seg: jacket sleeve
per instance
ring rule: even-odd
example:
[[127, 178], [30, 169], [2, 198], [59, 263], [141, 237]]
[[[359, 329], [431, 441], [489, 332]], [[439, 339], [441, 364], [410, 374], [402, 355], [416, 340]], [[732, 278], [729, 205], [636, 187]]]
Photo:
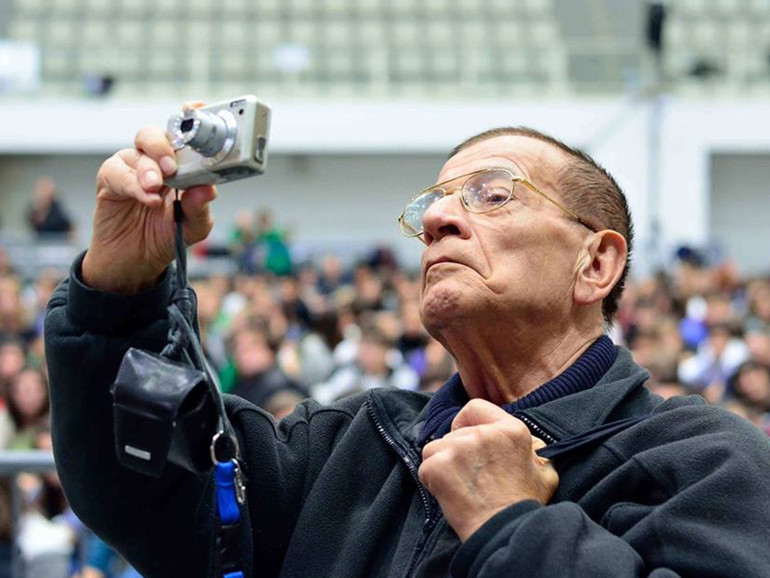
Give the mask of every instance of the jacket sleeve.
[[646, 576], [657, 578], [681, 576], [713, 577], [722, 576], [770, 576], [770, 549], [766, 548], [770, 534], [767, 524], [770, 514], [770, 443], [760, 431], [735, 416], [724, 416], [690, 419], [684, 411], [678, 426], [701, 432], [627, 457], [618, 456], [619, 465], [614, 474], [621, 483], [605, 484], [606, 479], [597, 482], [589, 492], [605, 492], [605, 500], [612, 505], [590, 516], [580, 504], [567, 501], [543, 506], [533, 501], [520, 502], [498, 513], [464, 543], [453, 558], [452, 573], [454, 577], [492, 578], [510, 575], [511, 567], [521, 576], [627, 577]]
[[[125, 353], [131, 346], [158, 353], [166, 344], [168, 326], [166, 309], [172, 292], [172, 277], [167, 270], [154, 288], [136, 295], [126, 296], [95, 291], [81, 282], [82, 255], [74, 264], [70, 276], [57, 289], [48, 304], [45, 326], [46, 353], [51, 387], [52, 429], [57, 470], [71, 507], [91, 530], [123, 554], [145, 578], [180, 576], [195, 578], [213, 575], [216, 511], [212, 473], [196, 475], [168, 463], [160, 479], [148, 477], [122, 467], [117, 460], [113, 432], [112, 399], [109, 391]], [[242, 532], [245, 576], [277, 576], [307, 491], [353, 418], [352, 410], [323, 408], [309, 399], [278, 425], [270, 415], [242, 399], [224, 395], [226, 411], [238, 435], [248, 494], [248, 515], [243, 518]]]
[[170, 274], [166, 273], [155, 287], [141, 294], [129, 296], [97, 292], [79, 281], [82, 256], [75, 263], [69, 278], [58, 287], [48, 304], [45, 326], [46, 355], [50, 380], [54, 453], [58, 472], [70, 505], [86, 525], [121, 552], [146, 576], [204, 576], [207, 572], [213, 536], [212, 529], [213, 497], [208, 476], [197, 476], [167, 464], [162, 478], [154, 479], [123, 468], [117, 462], [113, 438], [112, 400], [109, 390], [125, 352], [131, 346], [158, 352], [166, 344], [166, 309], [171, 291]]

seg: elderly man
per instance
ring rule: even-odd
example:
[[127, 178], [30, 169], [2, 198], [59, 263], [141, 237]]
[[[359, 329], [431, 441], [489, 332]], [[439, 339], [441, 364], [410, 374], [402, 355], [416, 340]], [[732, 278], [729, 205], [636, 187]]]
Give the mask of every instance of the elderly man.
[[[251, 562], [246, 575], [291, 577], [704, 576], [770, 576], [770, 443], [749, 423], [693, 398], [659, 399], [643, 388], [648, 375], [604, 335], [621, 291], [632, 233], [625, 200], [613, 179], [588, 157], [545, 135], [526, 129], [501, 129], [477, 135], [456, 149], [439, 174], [438, 183], [411, 200], [400, 219], [402, 231], [423, 241], [421, 314], [426, 327], [452, 354], [460, 371], [433, 395], [378, 388], [328, 407], [306, 401], [277, 426], [269, 416], [243, 400], [226, 398], [227, 412], [240, 437], [247, 477], [249, 534], [244, 537]], [[51, 301], [46, 325], [57, 464], [73, 508], [91, 528], [120, 550], [144, 576], [215, 576], [213, 490], [209, 478], [169, 466], [159, 481], [120, 468], [113, 452], [109, 386], [128, 346], [160, 350], [165, 343], [173, 241], [170, 195], [163, 192], [160, 177], [175, 172], [174, 154], [160, 128], [140, 130], [134, 147], [107, 160], [99, 172], [93, 241]], [[187, 242], [202, 240], [212, 228], [208, 205], [216, 196], [212, 187], [194, 187], [183, 194]]]

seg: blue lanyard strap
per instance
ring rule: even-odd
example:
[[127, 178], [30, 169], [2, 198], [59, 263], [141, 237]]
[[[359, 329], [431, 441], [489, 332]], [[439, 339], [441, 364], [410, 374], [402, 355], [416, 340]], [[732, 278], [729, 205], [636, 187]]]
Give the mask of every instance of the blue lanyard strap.
[[218, 511], [220, 520], [223, 525], [237, 524], [240, 520], [239, 501], [243, 501], [239, 496], [239, 490], [236, 485], [241, 486], [243, 481], [235, 479], [240, 476], [240, 470], [235, 459], [228, 462], [220, 462], [215, 465], [215, 475]]
[[243, 562], [241, 546], [240, 523], [240, 512], [239, 507], [245, 503], [245, 488], [241, 471], [237, 460], [233, 459], [227, 462], [216, 462], [215, 467], [215, 477], [218, 515], [219, 519], [217, 539], [217, 548], [222, 578], [245, 578], [242, 570]]

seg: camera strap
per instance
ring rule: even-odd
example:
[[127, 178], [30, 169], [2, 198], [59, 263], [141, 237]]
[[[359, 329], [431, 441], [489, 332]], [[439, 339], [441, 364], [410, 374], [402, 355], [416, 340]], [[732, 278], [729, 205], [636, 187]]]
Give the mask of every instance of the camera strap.
[[246, 490], [243, 473], [240, 464], [240, 450], [235, 432], [226, 414], [217, 379], [205, 357], [202, 347], [191, 324], [195, 311], [195, 298], [187, 277], [187, 254], [183, 231], [184, 216], [178, 190], [173, 205], [175, 228], [175, 249], [177, 284], [169, 305], [170, 323], [168, 334], [168, 343], [162, 352], [161, 356], [182, 361], [205, 374], [211, 397], [215, 403], [217, 411], [217, 431], [211, 440], [209, 451], [214, 470], [218, 518], [216, 528], [215, 552], [217, 572], [222, 578], [244, 578], [243, 568], [244, 564], [241, 524], [241, 509], [246, 505]]

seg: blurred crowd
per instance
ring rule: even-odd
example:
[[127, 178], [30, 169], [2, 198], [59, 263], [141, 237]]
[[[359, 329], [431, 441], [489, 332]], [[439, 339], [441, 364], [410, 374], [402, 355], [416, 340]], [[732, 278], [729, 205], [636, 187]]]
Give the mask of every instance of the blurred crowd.
[[651, 375], [648, 387], [663, 397], [686, 394], [700, 394], [710, 403], [720, 405], [748, 419], [770, 435], [770, 277], [740, 279], [735, 268], [728, 261], [708, 267], [696, 251], [680, 251], [680, 258], [670, 274], [632, 283], [626, 289], [616, 327], [619, 337], [631, 350], [636, 361], [648, 369]]
[[[356, 263], [347, 264], [332, 254], [313, 262], [293, 263], [289, 239], [264, 212], [252, 218], [242, 215], [234, 227], [227, 251], [238, 264], [237, 275], [195, 278], [202, 344], [224, 391], [244, 397], [280, 419], [308, 396], [324, 404], [373, 387], [393, 387], [417, 391], [435, 391], [455, 370], [452, 358], [422, 328], [419, 316], [419, 273], [403, 270], [388, 247], [377, 248]], [[629, 346], [635, 359], [650, 371], [649, 388], [663, 396], [696, 393], [739, 414], [770, 433], [770, 278], [740, 279], [729, 263], [710, 265], [694, 251], [682, 251], [668, 274], [629, 282], [611, 335], [616, 342]], [[45, 305], [60, 279], [45, 270], [34, 279], [20, 279], [0, 248], [0, 448], [12, 450], [51, 449], [48, 388], [42, 334]], [[17, 478], [22, 512], [16, 528], [21, 555], [31, 576], [99, 578], [131, 572], [106, 545], [93, 538], [70, 511], [54, 473], [43, 475], [23, 474]], [[0, 549], [0, 563], [9, 557], [12, 530], [8, 480], [0, 485], [0, 539], [7, 549]]]

